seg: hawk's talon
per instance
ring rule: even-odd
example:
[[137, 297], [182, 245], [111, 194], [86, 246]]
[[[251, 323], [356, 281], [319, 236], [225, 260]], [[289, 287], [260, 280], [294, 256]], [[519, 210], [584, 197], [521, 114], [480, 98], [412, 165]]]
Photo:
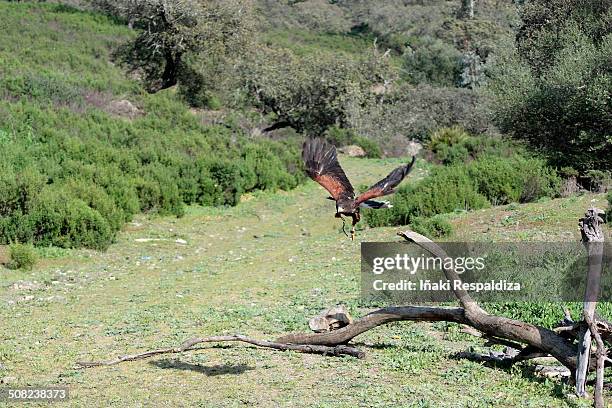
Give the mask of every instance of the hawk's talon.
[[346, 231], [345, 228], [346, 222], [345, 220], [341, 215], [337, 214], [336, 216], [339, 218], [341, 218], [343, 223], [342, 226], [342, 230], [344, 234], [348, 237], [349, 236]]

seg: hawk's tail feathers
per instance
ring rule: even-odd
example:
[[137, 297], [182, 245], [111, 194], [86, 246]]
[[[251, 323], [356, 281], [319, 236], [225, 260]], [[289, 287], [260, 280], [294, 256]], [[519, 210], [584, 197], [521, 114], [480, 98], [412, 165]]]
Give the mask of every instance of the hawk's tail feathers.
[[364, 208], [379, 209], [388, 208], [392, 208], [393, 206], [387, 201], [383, 201], [367, 200], [361, 203], [360, 202], [360, 207]]

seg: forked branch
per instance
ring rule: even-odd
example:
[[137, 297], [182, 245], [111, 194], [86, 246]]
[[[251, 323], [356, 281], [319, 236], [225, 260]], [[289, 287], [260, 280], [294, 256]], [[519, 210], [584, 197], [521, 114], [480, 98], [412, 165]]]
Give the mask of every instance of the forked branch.
[[[411, 306], [384, 308], [373, 312], [345, 327], [335, 331], [324, 333], [296, 333], [283, 336], [276, 340], [284, 343], [307, 344], [316, 344], [329, 346], [346, 343], [356, 336], [379, 325], [395, 321], [405, 320], [414, 321], [444, 321], [462, 323], [477, 329], [487, 336], [527, 345], [545, 354], [550, 354], [572, 371], [576, 369], [576, 351], [571, 342], [551, 330], [524, 322], [499, 316], [490, 315], [482, 309], [460, 285], [453, 285], [455, 295], [458, 299], [462, 307], [458, 308], [425, 307]], [[413, 231], [405, 231], [398, 234], [408, 241], [413, 242], [423, 249], [435, 256], [443, 259], [447, 257], [446, 251], [429, 239]], [[460, 280], [459, 275], [451, 268], [443, 268], [444, 273], [447, 279], [451, 281]]]

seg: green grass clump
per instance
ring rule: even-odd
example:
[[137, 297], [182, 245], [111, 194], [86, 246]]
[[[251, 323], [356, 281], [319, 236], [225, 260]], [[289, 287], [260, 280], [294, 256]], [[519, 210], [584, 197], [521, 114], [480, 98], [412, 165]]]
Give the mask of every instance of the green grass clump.
[[432, 238], [441, 238], [449, 236], [453, 233], [453, 226], [444, 216], [440, 215], [427, 218], [421, 217], [415, 217], [410, 224], [412, 230], [422, 235]]
[[14, 269], [31, 270], [37, 262], [38, 257], [33, 246], [29, 244], [14, 243], [9, 246], [9, 261], [6, 266], [10, 269]]
[[427, 146], [432, 152], [437, 153], [448, 147], [451, 147], [465, 143], [471, 136], [463, 129], [457, 125], [452, 127], [443, 127], [433, 132], [430, 136]]

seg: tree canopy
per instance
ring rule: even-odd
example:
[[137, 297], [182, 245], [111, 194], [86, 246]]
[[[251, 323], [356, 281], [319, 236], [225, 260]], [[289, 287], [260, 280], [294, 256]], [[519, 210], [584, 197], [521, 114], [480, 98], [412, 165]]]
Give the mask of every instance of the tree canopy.
[[582, 173], [593, 169], [612, 170], [612, 106], [609, 101], [612, 90], [612, 3], [593, 0], [533, 0], [524, 6], [521, 13], [522, 25], [516, 39], [516, 52], [501, 59], [493, 71], [491, 88], [495, 96], [496, 119], [501, 129], [515, 136], [526, 140], [543, 153], [547, 155], [553, 164], [562, 167], [572, 167]]
[[[113, 1], [101, 0], [97, 2], [99, 8], [117, 17], [126, 19], [132, 27], [138, 30], [137, 36], [118, 51], [118, 56], [131, 70], [140, 73], [149, 91], [154, 92], [176, 85], [183, 74], [193, 71], [190, 62], [203, 56], [209, 59], [233, 53], [244, 49], [249, 40], [252, 29], [251, 6], [249, 0], [180, 0], [176, 1], [158, 0], [129, 0]], [[194, 75], [186, 75], [192, 81]]]

